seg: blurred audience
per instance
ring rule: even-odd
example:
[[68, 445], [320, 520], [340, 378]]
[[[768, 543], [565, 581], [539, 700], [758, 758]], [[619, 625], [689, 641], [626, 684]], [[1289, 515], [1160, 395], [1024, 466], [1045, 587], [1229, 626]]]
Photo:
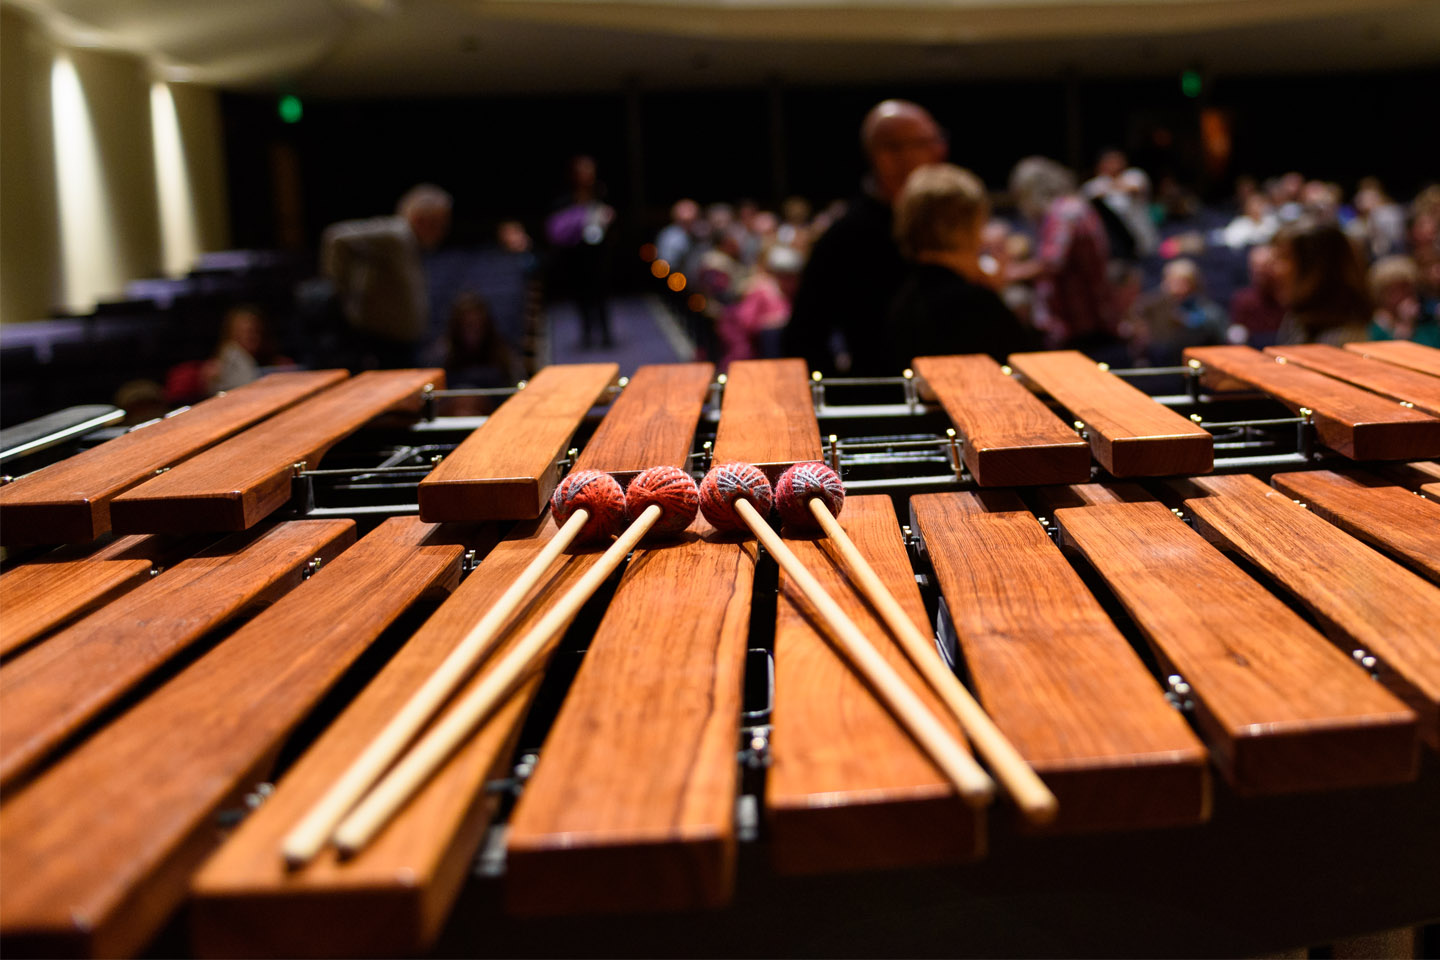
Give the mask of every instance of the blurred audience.
[[595, 159], [587, 155], [576, 155], [569, 163], [569, 190], [552, 205], [552, 212], [546, 221], [546, 236], [551, 246], [550, 274], [556, 291], [573, 297], [580, 315], [582, 348], [613, 345], [609, 309], [612, 225], [615, 218], [615, 209], [605, 202], [606, 187], [598, 178]]
[[698, 239], [696, 227], [700, 213], [699, 203], [689, 198], [683, 198], [672, 205], [669, 222], [657, 233], [655, 242], [656, 257], [674, 269], [684, 270]]
[[1160, 290], [1139, 299], [1132, 312], [1132, 352], [1141, 364], [1155, 366], [1175, 366], [1181, 364], [1183, 351], [1187, 348], [1225, 343], [1228, 324], [1224, 309], [1204, 295], [1201, 274], [1195, 262], [1187, 258], [1179, 258], [1166, 263]]
[[1341, 220], [1341, 207], [1342, 193], [1337, 185], [1316, 180], [1312, 180], [1305, 183], [1301, 193], [1303, 210], [1306, 217], [1319, 220]]
[[192, 403], [247, 384], [259, 378], [265, 368], [293, 366], [293, 361], [279, 354], [274, 347], [262, 313], [259, 308], [251, 304], [238, 304], [227, 311], [222, 322], [221, 332], [215, 351], [204, 360], [187, 361], [174, 365], [167, 373], [164, 394], [165, 400], [173, 405]]
[[791, 196], [782, 203], [780, 212], [781, 222], [777, 229], [776, 239], [778, 243], [792, 248], [804, 255], [808, 254], [812, 236], [812, 207], [809, 201], [799, 196]]
[[[488, 302], [479, 294], [468, 291], [459, 295], [452, 304], [448, 323], [445, 365], [447, 386], [453, 388], [491, 388], [511, 386], [523, 376], [513, 352], [497, 328]], [[483, 398], [463, 398], [462, 409], [453, 410], [458, 415], [470, 415], [488, 412], [495, 405]]]
[[520, 220], [506, 220], [499, 223], [496, 230], [496, 243], [502, 251], [512, 254], [531, 254], [533, 247], [533, 240]]
[[202, 394], [193, 399], [173, 400], [168, 389], [151, 379], [140, 378], [125, 381], [117, 389], [113, 397], [113, 404], [126, 412], [120, 424], [125, 427], [134, 427], [165, 415], [178, 406], [204, 398]]
[[912, 171], [895, 203], [895, 239], [911, 265], [889, 309], [884, 326], [886, 351], [881, 360], [892, 375], [910, 366], [915, 356], [985, 352], [1001, 362], [1011, 353], [1039, 348], [1039, 336], [1019, 322], [994, 289], [994, 278], [981, 265], [982, 231], [990, 210], [984, 184], [969, 171], [950, 164], [930, 164]]
[[1275, 270], [1275, 249], [1267, 243], [1249, 248], [1248, 259], [1250, 285], [1235, 292], [1230, 303], [1230, 318], [1233, 325], [1243, 331], [1243, 341], [1259, 349], [1274, 344], [1285, 313], [1285, 306], [1278, 300]]
[[224, 320], [220, 342], [214, 355], [207, 363], [204, 372], [206, 391], [208, 395], [230, 390], [259, 379], [263, 367], [290, 365], [289, 359], [277, 354], [272, 345], [262, 313], [256, 306], [246, 304], [237, 306], [228, 311]]
[[1130, 263], [1155, 253], [1159, 243], [1159, 237], [1150, 208], [1151, 180], [1143, 170], [1128, 165], [1127, 157], [1121, 150], [1109, 149], [1102, 153], [1097, 163], [1096, 175], [1082, 186], [1081, 193], [1092, 202], [1105, 227], [1112, 260]]
[[1277, 334], [1277, 343], [1288, 344], [1317, 342], [1338, 345], [1348, 342], [1366, 340], [1372, 317], [1372, 307], [1366, 282], [1364, 266], [1353, 242], [1334, 222], [1305, 218], [1281, 228], [1275, 239], [1276, 295], [1287, 311]]
[[1416, 341], [1432, 347], [1440, 347], [1440, 321], [1432, 304], [1424, 305], [1419, 296], [1419, 270], [1414, 260], [1401, 254], [1378, 259], [1371, 267], [1368, 276], [1368, 285], [1375, 307], [1368, 339], [1379, 340], [1401, 339]]
[[1035, 325], [1045, 337], [1046, 347], [1082, 350], [1099, 361], [1123, 364], [1126, 348], [1119, 338], [1115, 294], [1108, 272], [1109, 249], [1105, 231], [1095, 210], [1077, 191], [1072, 172], [1051, 159], [1036, 156], [1021, 160], [1012, 171], [1009, 188], [1021, 213], [1038, 226], [1039, 238], [1035, 257], [1011, 266], [1011, 279], [1034, 282], [1036, 288]]
[[[856, 375], [892, 375], [908, 363], [907, 346], [877, 348], [877, 339], [898, 335], [894, 322], [902, 285], [910, 325], [942, 285], [955, 292], [960, 282], [993, 291], [1010, 321], [1043, 339], [1040, 346], [1077, 348], [1113, 364], [1175, 365], [1186, 346], [1214, 343], [1340, 342], [1368, 337], [1440, 338], [1440, 187], [1426, 188], [1407, 206], [1391, 200], [1375, 177], [1363, 178], [1348, 203], [1339, 185], [1293, 172], [1261, 183], [1247, 174], [1237, 177], [1230, 221], [1219, 207], [1207, 210], [1205, 217], [1167, 225], [1163, 244], [1145, 240], [1145, 228], [1157, 235], [1154, 207], [1145, 201], [1149, 178], [1116, 149], [1101, 153], [1094, 177], [1078, 189], [1071, 171], [1045, 158], [1027, 158], [1012, 171], [1011, 196], [1025, 219], [1017, 226], [989, 214], [983, 185], [967, 180], [969, 191], [979, 191], [986, 215], [966, 228], [967, 244], [912, 256], [880, 322], [862, 323], [881, 284], [871, 283], [858, 308], [836, 294], [854, 288], [854, 277], [885, 279], [888, 259], [905, 245], [894, 178], [921, 154], [946, 149], [934, 122], [920, 107], [886, 101], [867, 117], [862, 136], [871, 165], [862, 196], [808, 217], [809, 202], [789, 197], [782, 217], [757, 205], [714, 203], [697, 223], [690, 290], [704, 294], [705, 324], [717, 341], [712, 349], [722, 366], [742, 357], [775, 355], [775, 348], [762, 346], [748, 317], [759, 304], [778, 303], [764, 253], [752, 264], [745, 251], [785, 248], [782, 259], [807, 263], [804, 237], [817, 238], [822, 267], [806, 266], [794, 309], [781, 337], [780, 354], [805, 356], [816, 369]], [[1402, 271], [1393, 259], [1377, 271], [1367, 293], [1366, 265], [1395, 256], [1376, 253], [1396, 248], [1411, 259]], [[1118, 224], [1136, 251], [1130, 260], [1117, 256], [1109, 242]], [[838, 322], [804, 327], [814, 303], [826, 303]], [[888, 218], [897, 232], [889, 249], [878, 243], [874, 228]], [[945, 169], [948, 177], [965, 171], [935, 162], [912, 169]], [[1354, 241], [1349, 253], [1334, 240], [1348, 236]], [[854, 356], [854, 342], [869, 344], [863, 356]], [[663, 232], [690, 218], [682, 211]]]
[[1212, 243], [1238, 250], [1256, 245], [1269, 243], [1280, 226], [1280, 222], [1266, 197], [1259, 193], [1252, 193], [1245, 198], [1240, 213], [1222, 229], [1214, 232], [1211, 237]]
[[785, 355], [804, 357], [812, 368], [830, 374], [883, 375], [896, 373], [883, 362], [884, 338], [883, 322], [890, 303], [908, 271], [893, 237], [892, 205], [912, 171], [923, 165], [943, 161], [949, 152], [945, 136], [929, 112], [917, 104], [902, 100], [885, 100], [870, 110], [861, 126], [861, 142], [870, 168], [861, 193], [850, 201], [844, 213], [818, 235], [803, 273], [783, 342]]
[[1128, 158], [1124, 151], [1113, 147], [1107, 147], [1100, 152], [1095, 165], [1095, 175], [1082, 185], [1081, 191], [1087, 198], [1094, 199], [1102, 197], [1118, 188], [1118, 180], [1122, 173], [1129, 165]]
[[1278, 219], [1283, 223], [1289, 223], [1299, 219], [1304, 214], [1301, 198], [1305, 180], [1302, 174], [1291, 171], [1267, 182], [1266, 193]]
[[736, 360], [780, 357], [783, 331], [790, 318], [794, 295], [804, 260], [799, 251], [784, 245], [772, 245], [747, 278], [740, 282], [740, 296], [721, 315], [718, 332], [723, 351], [718, 367], [723, 371]]
[[1361, 180], [1352, 202], [1355, 217], [1347, 226], [1347, 232], [1364, 243], [1369, 258], [1373, 260], [1400, 253], [1405, 249], [1406, 237], [1405, 209], [1390, 198], [1378, 178], [1368, 177]]
[[405, 193], [398, 202], [396, 215], [337, 223], [326, 229], [321, 239], [320, 270], [332, 283], [346, 326], [336, 347], [339, 363], [354, 369], [414, 366], [428, 327], [429, 303], [421, 255], [438, 247], [449, 232], [452, 202], [449, 193], [431, 184], [420, 184]]

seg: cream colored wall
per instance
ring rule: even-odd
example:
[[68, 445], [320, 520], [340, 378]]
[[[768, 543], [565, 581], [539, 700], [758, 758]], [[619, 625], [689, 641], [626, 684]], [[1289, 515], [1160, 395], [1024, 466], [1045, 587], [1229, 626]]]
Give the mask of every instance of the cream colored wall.
[[151, 86], [152, 127], [154, 132], [155, 169], [159, 203], [163, 263], [167, 275], [181, 274], [190, 269], [200, 251], [223, 249], [228, 237], [228, 213], [225, 202], [224, 160], [218, 96], [213, 90], [192, 84], [169, 84], [158, 82]]
[[51, 83], [55, 136], [65, 299], [67, 307], [85, 309], [98, 299], [118, 297], [129, 279], [157, 275], [161, 269], [160, 239], [150, 118], [148, 70], [142, 61], [133, 55], [94, 50], [59, 51]]
[[0, 322], [43, 318], [61, 297], [50, 95], [50, 66], [54, 50], [27, 17], [10, 7], [0, 6]]
[[4, 145], [0, 187], [0, 320], [5, 323], [44, 318], [56, 306], [84, 312], [98, 300], [119, 297], [130, 280], [186, 272], [201, 251], [224, 249], [228, 241], [222, 133], [216, 92], [193, 84], [154, 82], [150, 65], [136, 55], [110, 50], [69, 48], [54, 42], [25, 13], [0, 5], [0, 140]]

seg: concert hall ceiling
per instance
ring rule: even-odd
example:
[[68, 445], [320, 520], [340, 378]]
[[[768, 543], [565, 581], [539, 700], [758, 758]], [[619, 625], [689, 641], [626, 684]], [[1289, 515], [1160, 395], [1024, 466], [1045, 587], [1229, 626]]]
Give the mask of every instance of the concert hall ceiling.
[[385, 96], [616, 90], [634, 82], [648, 89], [741, 86], [778, 78], [790, 84], [855, 84], [974, 77], [1051, 78], [1071, 70], [1089, 76], [1157, 74], [1197, 67], [1219, 73], [1351, 71], [1426, 66], [1440, 61], [1440, 3], [1435, 0], [849, 0], [209, 0], [3, 0], [36, 13], [62, 43], [126, 49], [147, 56], [168, 80], [190, 79], [234, 90], [288, 89], [321, 96]]

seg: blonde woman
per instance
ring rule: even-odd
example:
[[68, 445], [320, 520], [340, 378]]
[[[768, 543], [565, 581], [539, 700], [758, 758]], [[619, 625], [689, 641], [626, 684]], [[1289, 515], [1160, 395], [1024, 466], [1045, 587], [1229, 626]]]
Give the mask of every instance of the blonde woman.
[[994, 289], [994, 279], [981, 268], [982, 232], [990, 211], [984, 186], [971, 172], [950, 164], [931, 164], [916, 169], [909, 177], [895, 204], [895, 239], [911, 266], [889, 310], [885, 330], [888, 348], [888, 370], [904, 370], [916, 355], [986, 353], [1002, 361], [1010, 353], [1039, 347], [1039, 337], [1019, 322]]

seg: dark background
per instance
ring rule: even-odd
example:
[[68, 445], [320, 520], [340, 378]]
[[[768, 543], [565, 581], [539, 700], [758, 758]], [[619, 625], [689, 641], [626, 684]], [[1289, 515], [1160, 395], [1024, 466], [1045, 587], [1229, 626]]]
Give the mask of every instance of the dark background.
[[[819, 207], [855, 192], [863, 169], [857, 127], [866, 110], [885, 97], [911, 98], [930, 109], [951, 137], [951, 158], [1002, 191], [1013, 162], [1035, 152], [1087, 169], [1103, 146], [1120, 145], [1157, 181], [1169, 172], [1216, 204], [1228, 197], [1237, 173], [1268, 177], [1296, 168], [1309, 177], [1338, 181], [1349, 192], [1361, 176], [1378, 175], [1401, 200], [1440, 176], [1434, 149], [1435, 90], [1440, 89], [1440, 70], [1348, 75], [1209, 77], [1198, 99], [1184, 96], [1178, 76], [816, 88], [781, 84], [742, 89], [626, 92], [572, 96], [305, 100], [303, 120], [290, 126], [279, 121], [276, 96], [226, 94], [223, 102], [234, 247], [313, 250], [324, 227], [337, 220], [392, 212], [398, 195], [414, 183], [433, 180], [456, 197], [451, 245], [488, 244], [500, 219], [520, 218], [538, 238], [544, 215], [564, 188], [566, 162], [573, 153], [592, 153], [620, 216], [625, 241], [643, 242], [664, 222], [669, 204], [684, 195], [705, 203], [750, 197], [770, 206], [795, 193]], [[1207, 179], [1201, 171], [1198, 122], [1203, 107], [1226, 109], [1232, 120], [1233, 157], [1224, 175]], [[1169, 146], [1156, 145], [1156, 130], [1169, 131]]]

